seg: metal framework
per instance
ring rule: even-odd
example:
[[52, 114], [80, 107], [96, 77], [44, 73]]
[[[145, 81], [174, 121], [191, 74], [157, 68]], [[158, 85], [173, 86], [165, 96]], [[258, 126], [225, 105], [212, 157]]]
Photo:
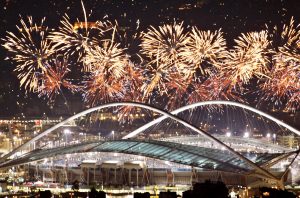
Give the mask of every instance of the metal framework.
[[[278, 123], [280, 125], [299, 135], [300, 133], [298, 130], [271, 116], [254, 108], [239, 103], [227, 101], [208, 101], [197, 103], [183, 107], [169, 113], [146, 104], [131, 102], [124, 102], [104, 104], [84, 111], [73, 116], [37, 135], [27, 142], [1, 158], [1, 167], [5, 167], [23, 162], [33, 161], [58, 154], [62, 154], [78, 152], [87, 152], [92, 150], [102, 152], [118, 152], [143, 155], [150, 157], [171, 161], [183, 164], [205, 168], [212, 168], [208, 166], [208, 164], [213, 165], [213, 168], [217, 168], [229, 171], [237, 170], [239, 172], [247, 172], [251, 171], [263, 177], [278, 180], [278, 178], [268, 171], [260, 166], [261, 165], [269, 160], [279, 157], [279, 154], [267, 154], [267, 156], [262, 156], [262, 163], [250, 160], [247, 156], [234, 150], [223, 142], [210, 134], [196, 127], [175, 115], [189, 109], [205, 105], [229, 105], [246, 109], [256, 113]], [[71, 147], [67, 146], [62, 151], [58, 148], [45, 150], [36, 150], [24, 156], [5, 162], [6, 159], [27, 146], [71, 121], [92, 112], [110, 107], [115, 107], [117, 106], [132, 106], [147, 109], [163, 115], [162, 116], [135, 130], [123, 138], [123, 140], [116, 141], [80, 144]], [[149, 127], [160, 122], [167, 118], [169, 118], [180, 123], [186, 127], [194, 131], [225, 149], [226, 154], [222, 153], [221, 151], [207, 148], [195, 147], [174, 143], [158, 141], [156, 142], [132, 140], [124, 140], [135, 136]], [[166, 149], [165, 153], [157, 154], [149, 152], [141, 153], [142, 152], [137, 150], [131, 151], [127, 146], [129, 144], [131, 149], [135, 148], [136, 144], [139, 144], [139, 147], [144, 146], [149, 147], [154, 146], [150, 151], [156, 148]], [[118, 150], [118, 144], [119, 144], [125, 148]], [[212, 156], [217, 153], [223, 156], [217, 155], [214, 157]], [[183, 158], [186, 155], [190, 157], [187, 159]], [[204, 161], [210, 162], [205, 164]], [[181, 155], [181, 159], [177, 157]], [[180, 151], [183, 154], [179, 155]], [[223, 160], [222, 156], [226, 157]]]
[[[0, 164], [0, 168], [6, 168], [41, 160], [61, 155], [76, 153], [95, 152], [123, 153], [148, 157], [168, 161], [190, 166], [195, 167], [212, 170], [238, 173], [242, 173], [244, 174], [256, 171], [248, 162], [233, 155], [229, 152], [225, 150], [221, 151], [217, 149], [201, 147], [189, 145], [185, 145], [178, 143], [153, 140], [133, 140], [129, 139], [127, 140], [113, 140], [107, 141], [89, 142], [73, 145], [71, 145], [49, 149], [38, 149], [18, 158], [10, 160]], [[253, 153], [248, 153], [246, 152], [241, 154], [248, 159], [252, 159], [252, 162], [258, 167], [273, 159], [286, 155], [286, 153], [259, 153], [261, 154]]]

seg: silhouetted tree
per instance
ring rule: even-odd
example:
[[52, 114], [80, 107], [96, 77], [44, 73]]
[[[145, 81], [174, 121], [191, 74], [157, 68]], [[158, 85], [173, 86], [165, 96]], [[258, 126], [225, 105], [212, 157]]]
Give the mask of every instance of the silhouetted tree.
[[79, 189], [79, 183], [76, 179], [72, 184], [72, 190], [74, 191], [78, 191]]
[[92, 187], [90, 192], [89, 193], [89, 198], [97, 198], [98, 196], [98, 191], [94, 188], [96, 187]]
[[228, 198], [228, 189], [224, 183], [222, 182], [218, 182], [214, 183], [210, 181], [207, 181], [203, 183], [195, 183], [193, 186], [193, 190], [189, 190], [184, 192], [183, 194], [183, 198], [224, 198]]
[[50, 190], [44, 190], [46, 191], [41, 191], [39, 192], [39, 196], [42, 198], [51, 198], [52, 196], [52, 194]]
[[92, 187], [90, 192], [89, 193], [89, 198], [105, 198], [106, 197], [106, 193], [102, 191], [98, 192], [95, 188], [96, 187]]
[[150, 198], [150, 193], [146, 192], [147, 193], [134, 193], [134, 198]]

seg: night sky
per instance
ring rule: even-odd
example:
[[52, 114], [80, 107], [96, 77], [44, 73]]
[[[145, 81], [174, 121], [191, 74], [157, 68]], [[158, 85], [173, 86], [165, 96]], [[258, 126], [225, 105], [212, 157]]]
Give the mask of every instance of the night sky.
[[[198, 1], [158, 0], [139, 1], [109, 0], [84, 0], [86, 11], [92, 10], [90, 21], [100, 20], [104, 18], [118, 21], [119, 26], [123, 27], [130, 34], [135, 31], [139, 22], [139, 31], [145, 30], [151, 25], [156, 26], [177, 21], [183, 21], [186, 26], [195, 25], [204, 30], [216, 30], [221, 28], [224, 33], [229, 46], [232, 45], [234, 39], [243, 32], [254, 31], [258, 31], [264, 29], [266, 24], [271, 27], [275, 25], [281, 26], [285, 23], [289, 22], [292, 16], [299, 25], [300, 19], [300, 0], [230, 0], [224, 1], [208, 0]], [[45, 0], [0, 0], [0, 37], [2, 38], [6, 35], [6, 31], [17, 32], [16, 25], [20, 25], [20, 17], [32, 16], [35, 21], [39, 21], [46, 16], [45, 24], [50, 28], [56, 29], [65, 13], [69, 15], [74, 23], [78, 17], [80, 21], [84, 21], [83, 13], [80, 1], [53, 0], [49, 1]], [[4, 60], [8, 53], [0, 46], [0, 117], [5, 117], [19, 115], [23, 112], [28, 116], [37, 117], [43, 115], [44, 111], [47, 115], [65, 115], [71, 112], [64, 109], [63, 100], [59, 98], [51, 105], [47, 104], [47, 99], [43, 98], [38, 98], [36, 94], [25, 94], [25, 90], [19, 87], [19, 83], [13, 71], [14, 67], [13, 63]], [[72, 112], [77, 112], [86, 108], [80, 96], [66, 93], [70, 106]]]

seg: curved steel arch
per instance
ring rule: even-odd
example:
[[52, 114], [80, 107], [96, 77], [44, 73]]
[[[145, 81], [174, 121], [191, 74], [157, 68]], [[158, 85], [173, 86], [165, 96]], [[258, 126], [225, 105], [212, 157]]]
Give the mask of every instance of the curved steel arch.
[[39, 134], [33, 138], [17, 148], [3, 157], [1, 159], [2, 162], [10, 156], [11, 156], [26, 146], [35, 141], [50, 133], [56, 129], [62, 126], [70, 121], [75, 119], [79, 117], [100, 109], [111, 107], [122, 106], [126, 105], [129, 106], [133, 106], [147, 109], [164, 115], [165, 116], [170, 118], [178, 122], [200, 134], [214, 142], [222, 146], [234, 155], [240, 159], [244, 160], [245, 161], [252, 167], [256, 170], [260, 171], [263, 174], [268, 176], [268, 177], [276, 179], [276, 177], [272, 174], [264, 169], [258, 166], [250, 160], [246, 158], [239, 153], [235, 151], [230, 147], [220, 141], [214, 137], [207, 133], [201, 129], [200, 129], [173, 115], [164, 111], [151, 106], [150, 105], [133, 102], [120, 102], [118, 103], [111, 103], [105, 104], [95, 107], [88, 109], [71, 117], [56, 125]]
[[[236, 102], [228, 101], [202, 101], [204, 102], [200, 102], [188, 105], [185, 106], [177, 109], [171, 112], [169, 112], [173, 115], [175, 115], [186, 110], [188, 110], [196, 107], [208, 105], [228, 105], [243, 108], [258, 114], [271, 120], [288, 129], [296, 134], [300, 136], [300, 131], [293, 127], [274, 117], [257, 109], [254, 108], [247, 105]], [[162, 116], [140, 127], [127, 135], [123, 137], [123, 139], [132, 138], [146, 129], [156, 124], [157, 124], [167, 118], [169, 117], [165, 115]]]
[[[99, 106], [88, 109], [68, 118], [62, 122], [50, 128], [34, 137], [30, 140], [25, 143], [6, 155], [1, 158], [1, 162], [6, 159], [22, 149], [22, 148], [50, 133], [56, 129], [62, 126], [70, 121], [92, 112], [105, 108], [111, 107], [122, 106], [133, 106], [147, 109], [162, 114], [163, 116], [147, 124], [146, 123], [146, 127], [152, 126], [152, 125], [157, 123], [167, 118], [170, 118], [178, 122], [200, 134], [218, 144], [222, 146], [234, 155], [240, 159], [245, 161], [252, 167], [256, 170], [265, 175], [271, 178], [278, 179], [274, 175], [262, 168], [258, 166], [250, 160], [246, 158], [239, 153], [216, 138], [202, 130], [188, 123], [184, 120], [178, 117], [173, 115], [174, 114], [181, 112], [185, 110], [199, 106], [216, 104], [220, 104], [231, 105], [241, 107], [258, 113], [274, 121], [278, 121], [281, 125], [286, 126], [293, 129], [293, 131], [297, 131], [297, 134], [300, 135], [299, 131], [277, 119], [254, 108], [239, 103], [226, 101], [207, 101], [205, 102], [201, 102], [186, 106], [172, 112], [172, 114], [162, 110], [149, 105], [140, 103], [132, 102], [121, 102], [104, 104]], [[133, 133], [139, 134], [137, 132], [140, 128], [129, 134], [135, 134]], [[148, 124], [153, 123], [150, 125]], [[126, 136], [125, 137], [130, 138]]]

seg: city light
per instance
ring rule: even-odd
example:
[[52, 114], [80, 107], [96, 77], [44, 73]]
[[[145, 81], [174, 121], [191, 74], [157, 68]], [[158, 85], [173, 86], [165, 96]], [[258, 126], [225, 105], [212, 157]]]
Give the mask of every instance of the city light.
[[243, 137], [245, 138], [249, 138], [250, 135], [249, 132], [245, 132]]
[[114, 141], [114, 137], [115, 131], [114, 130], [110, 133], [112, 133], [112, 137]]
[[64, 134], [70, 134], [71, 133], [70, 129], [66, 128], [65, 130], [64, 128]]

